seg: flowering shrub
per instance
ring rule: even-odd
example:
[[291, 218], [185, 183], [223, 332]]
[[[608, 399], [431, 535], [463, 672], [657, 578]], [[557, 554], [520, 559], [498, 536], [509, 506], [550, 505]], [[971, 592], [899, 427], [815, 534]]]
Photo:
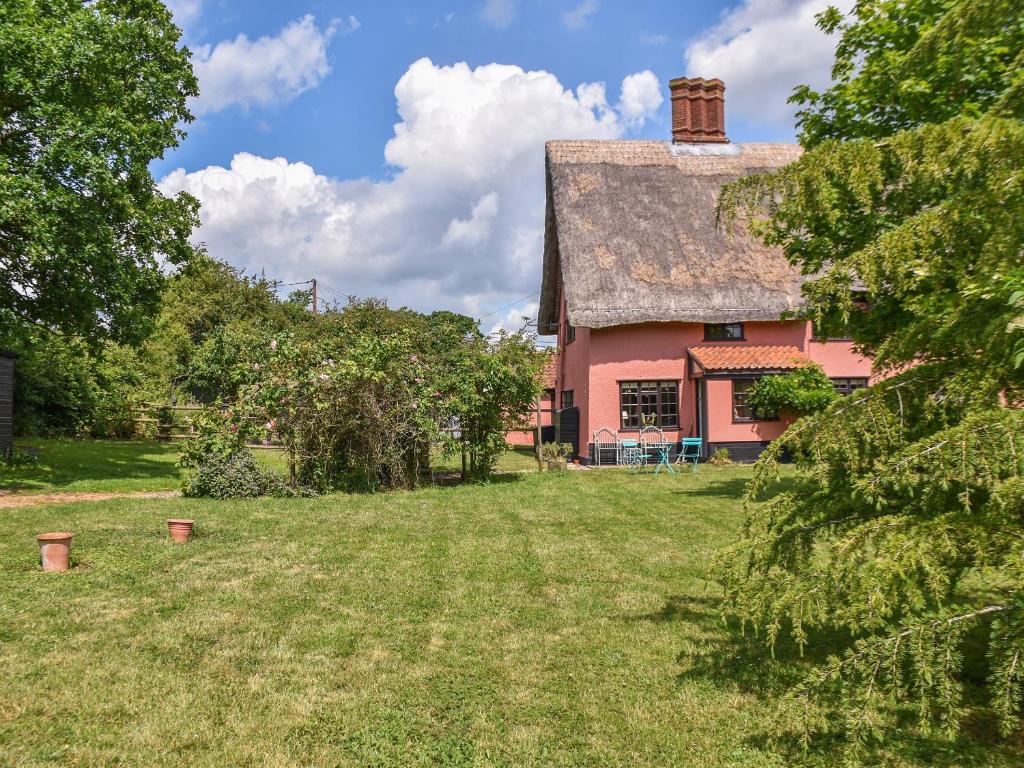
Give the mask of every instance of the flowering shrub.
[[475, 479], [487, 478], [505, 445], [505, 432], [523, 422], [540, 388], [539, 376], [544, 360], [525, 334], [502, 334], [491, 341], [481, 335], [470, 319], [442, 312], [427, 317], [407, 310], [393, 311], [373, 301], [352, 304], [339, 312], [326, 313], [304, 335], [280, 334], [255, 341], [239, 364], [242, 385], [239, 400], [221, 414], [208, 414], [198, 426], [200, 437], [191, 444], [182, 463], [196, 467], [206, 456], [229, 457], [247, 443], [278, 440], [288, 452], [291, 483], [325, 491], [339, 488], [367, 490], [415, 487], [428, 469], [432, 445], [449, 456], [464, 451], [468, 458], [468, 474]]

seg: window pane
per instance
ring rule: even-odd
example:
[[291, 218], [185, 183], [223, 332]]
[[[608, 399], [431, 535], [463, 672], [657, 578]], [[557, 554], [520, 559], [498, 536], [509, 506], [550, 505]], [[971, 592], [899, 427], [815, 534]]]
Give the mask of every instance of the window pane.
[[738, 421], [749, 421], [754, 419], [750, 407], [747, 403], [747, 393], [753, 384], [753, 380], [733, 380], [732, 384], [733, 418]]
[[620, 387], [621, 421], [622, 428], [635, 428], [640, 426], [639, 405], [639, 397], [638, 386], [636, 382], [621, 382]]
[[573, 390], [563, 390], [561, 396], [561, 408], [570, 408], [574, 406], [573, 399]]
[[649, 381], [640, 383], [640, 410], [642, 421], [642, 426], [657, 425], [658, 407], [658, 382], [651, 382]]
[[661, 382], [660, 387], [660, 426], [664, 428], [674, 428], [678, 426], [678, 405], [677, 382]]
[[868, 378], [833, 378], [832, 381], [835, 391], [842, 395], [848, 395], [857, 390], [868, 387]]
[[740, 322], [733, 324], [705, 324], [704, 329], [704, 336], [705, 340], [715, 340], [730, 341], [743, 339], [743, 326]]

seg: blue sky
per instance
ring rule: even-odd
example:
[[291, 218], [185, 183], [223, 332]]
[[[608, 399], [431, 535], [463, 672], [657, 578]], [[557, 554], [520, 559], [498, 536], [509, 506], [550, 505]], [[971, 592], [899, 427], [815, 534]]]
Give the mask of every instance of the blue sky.
[[[192, 51], [202, 93], [192, 107], [197, 116], [183, 145], [153, 166], [167, 194], [187, 189], [203, 203], [203, 225], [196, 235], [214, 255], [245, 269], [290, 281], [317, 277], [340, 294], [376, 295], [423, 311], [443, 307], [487, 317], [484, 327], [511, 326], [535, 312], [540, 270], [543, 203], [543, 141], [550, 138], [669, 138], [668, 79], [684, 74], [725, 79], [727, 126], [732, 141], [792, 141], [792, 110], [784, 101], [794, 84], [826, 82], [832, 43], [813, 27], [813, 14], [825, 6], [824, 0], [757, 0], [690, 2], [587, 0], [473, 0], [462, 2], [175, 0], [169, 3]], [[500, 315], [488, 313], [511, 303]]]

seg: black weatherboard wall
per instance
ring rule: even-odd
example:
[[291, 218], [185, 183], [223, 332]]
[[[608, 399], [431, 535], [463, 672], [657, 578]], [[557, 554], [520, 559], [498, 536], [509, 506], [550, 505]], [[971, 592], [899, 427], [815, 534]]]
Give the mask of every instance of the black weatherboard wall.
[[0, 455], [5, 455], [10, 452], [13, 446], [13, 396], [14, 374], [14, 356], [10, 353], [0, 350]]

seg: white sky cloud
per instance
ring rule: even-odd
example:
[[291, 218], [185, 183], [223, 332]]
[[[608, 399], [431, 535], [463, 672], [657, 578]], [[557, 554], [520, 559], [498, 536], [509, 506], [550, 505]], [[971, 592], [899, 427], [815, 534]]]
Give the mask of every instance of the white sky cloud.
[[197, 19], [201, 14], [203, 5], [202, 0], [164, 0], [166, 6], [171, 12], [175, 22], [180, 27], [184, 27]]
[[518, 9], [516, 0], [486, 0], [480, 11], [481, 18], [488, 24], [497, 28], [502, 29], [510, 26], [516, 15]]
[[442, 248], [465, 247], [472, 247], [484, 245], [489, 240], [493, 221], [498, 212], [498, 195], [494, 192], [490, 192], [480, 198], [473, 207], [471, 215], [468, 219], [455, 218], [451, 220], [441, 242]]
[[305, 91], [315, 87], [330, 71], [326, 48], [337, 31], [348, 33], [359, 27], [359, 22], [354, 16], [345, 21], [334, 20], [323, 29], [318, 28], [312, 15], [307, 15], [285, 26], [276, 36], [263, 36], [253, 41], [242, 33], [233, 40], [197, 47], [194, 52], [193, 65], [200, 84], [200, 96], [192, 106], [197, 115], [219, 111], [236, 104], [243, 107], [268, 106], [286, 103]]
[[624, 79], [621, 88], [618, 108], [622, 118], [630, 128], [639, 128], [643, 123], [657, 112], [664, 99], [660, 82], [654, 73], [649, 70], [629, 75]]
[[522, 329], [526, 321], [535, 323], [539, 307], [539, 302], [533, 300], [507, 310], [494, 316], [485, 319], [481, 324], [481, 330], [489, 334], [495, 334], [502, 330], [513, 332]]
[[563, 12], [562, 17], [563, 24], [570, 29], [579, 29], [585, 26], [592, 15], [596, 13], [599, 8], [599, 4], [598, 0], [581, 0], [581, 2], [570, 10]]
[[815, 26], [815, 15], [832, 3], [845, 12], [852, 8], [853, 0], [745, 0], [724, 13], [719, 22], [692, 42], [685, 51], [687, 75], [720, 78], [726, 83], [726, 115], [777, 125], [791, 125], [796, 106], [785, 103], [794, 86], [804, 83], [820, 88], [829, 82], [836, 38], [827, 36]]
[[422, 309], [445, 307], [477, 315], [539, 289], [544, 217], [543, 145], [546, 140], [564, 138], [619, 138], [627, 132], [627, 123], [655, 103], [647, 89], [658, 84], [654, 76], [643, 72], [622, 86], [630, 107], [627, 115], [608, 106], [603, 85], [567, 89], [550, 73], [494, 63], [473, 69], [463, 63], [442, 67], [424, 58], [411, 65], [394, 89], [400, 118], [383, 154], [395, 173], [383, 181], [334, 179], [321, 174], [305, 163], [238, 153], [228, 168], [212, 166], [190, 173], [178, 168], [160, 182], [165, 194], [186, 190], [202, 201], [202, 225], [195, 238], [206, 243], [211, 254], [252, 272], [265, 268], [269, 274], [290, 282], [316, 276], [343, 294], [387, 297], [392, 306], [407, 305]]

